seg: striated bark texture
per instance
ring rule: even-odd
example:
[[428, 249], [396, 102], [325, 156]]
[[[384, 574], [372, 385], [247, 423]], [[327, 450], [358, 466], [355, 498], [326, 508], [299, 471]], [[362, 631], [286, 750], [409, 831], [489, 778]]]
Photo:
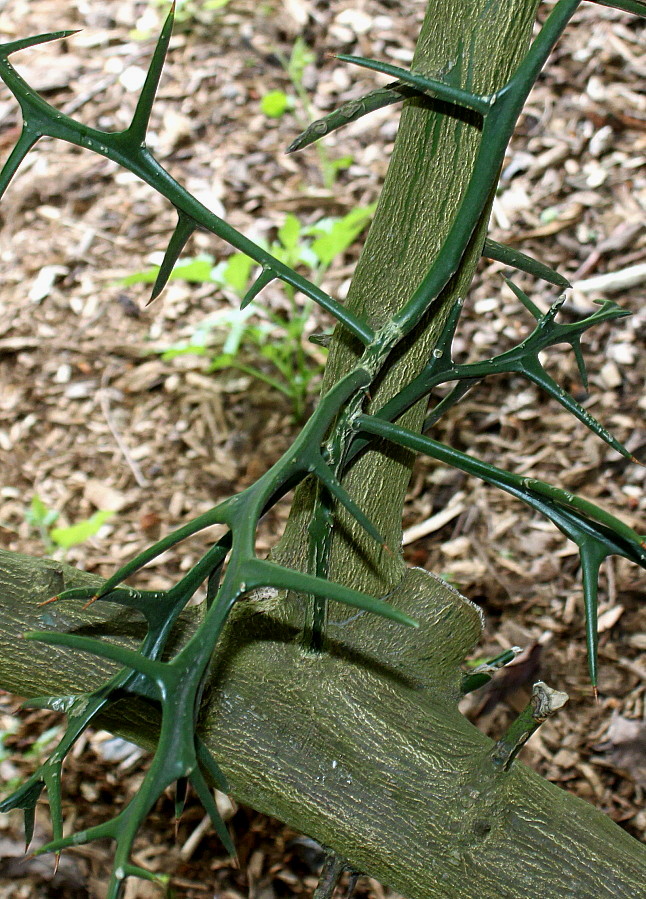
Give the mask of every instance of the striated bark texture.
[[[305, 655], [300, 648], [289, 609], [278, 618], [267, 601], [242, 603], [216, 656], [207, 689], [201, 732], [230, 780], [234, 797], [286, 822], [341, 853], [353, 866], [374, 876], [411, 899], [516, 899], [539, 896], [549, 899], [636, 899], [646, 882], [646, 849], [592, 806], [549, 783], [516, 760], [508, 773], [498, 772], [491, 759], [492, 742], [458, 714], [459, 665], [480, 634], [478, 609], [441, 581], [420, 570], [409, 571], [389, 599], [422, 622], [418, 632], [363, 614], [346, 614], [331, 624], [330, 652], [322, 656]], [[114, 669], [105, 661], [21, 639], [22, 632], [45, 627], [130, 640], [138, 627], [106, 603], [81, 613], [78, 602], [41, 607], [37, 604], [63, 588], [101, 581], [63, 564], [0, 551], [0, 685], [20, 695], [68, 693], [98, 686]], [[144, 707], [125, 706], [102, 721], [114, 731], [149, 745], [155, 740], [155, 717]], [[178, 641], [189, 635], [196, 611], [182, 620]]]
[[[438, 100], [415, 99], [406, 102], [393, 153], [376, 214], [351, 284], [346, 306], [377, 328], [396, 312], [413, 293], [440, 250], [466, 189], [482, 133], [477, 115]], [[528, 47], [538, 0], [450, 0], [430, 0], [411, 68], [430, 77], [440, 77], [454, 86], [490, 94], [506, 82]], [[414, 458], [412, 453], [392, 445], [376, 444], [376, 448], [362, 455], [344, 479], [344, 485], [378, 527], [390, 547], [401, 545], [401, 513]], [[391, 366], [372, 396], [371, 410], [377, 409], [417, 375], [430, 357], [448, 312], [457, 297], [465, 297], [482, 250], [488, 219], [488, 211], [479, 224], [459, 269], [426, 318], [397, 352]], [[342, 509], [338, 512], [329, 577], [376, 596], [392, 588], [403, 575], [403, 561], [378, 547]], [[306, 530], [312, 507], [312, 488], [306, 483], [297, 493], [292, 515], [277, 558], [295, 567], [304, 568]], [[326, 366], [325, 390], [356, 363], [359, 347], [339, 328]], [[419, 431], [427, 407], [422, 402], [399, 419], [400, 425]]]

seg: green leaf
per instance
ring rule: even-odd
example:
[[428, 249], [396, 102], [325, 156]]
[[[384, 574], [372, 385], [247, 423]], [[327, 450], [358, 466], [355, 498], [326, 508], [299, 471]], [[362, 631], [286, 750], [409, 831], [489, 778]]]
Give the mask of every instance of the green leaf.
[[307, 45], [301, 37], [297, 37], [292, 49], [287, 67], [288, 74], [293, 84], [299, 86], [302, 84], [304, 71], [307, 66], [316, 63], [316, 55]]
[[34, 494], [31, 501], [29, 509], [26, 511], [25, 516], [27, 523], [34, 527], [42, 528], [46, 530], [55, 522], [59, 514], [56, 510], [50, 509], [46, 505], [38, 495]]
[[269, 92], [262, 97], [260, 105], [263, 113], [270, 118], [279, 118], [291, 107], [291, 99], [281, 90], [275, 90]]
[[104, 510], [99, 510], [89, 518], [68, 527], [60, 528], [55, 528], [50, 531], [50, 536], [53, 542], [63, 549], [68, 549], [84, 542], [97, 533], [105, 522], [114, 514], [112, 511]]
[[[191, 283], [207, 283], [213, 281], [213, 257], [205, 253], [193, 258], [188, 257], [177, 263], [169, 274], [167, 280], [185, 280]], [[161, 268], [156, 266], [149, 269], [134, 273], [123, 278], [120, 283], [126, 286], [142, 283], [155, 283], [160, 277]]]
[[355, 241], [368, 224], [373, 216], [376, 204], [372, 204], [368, 207], [355, 209], [340, 219], [330, 219], [319, 222], [312, 230], [321, 234], [312, 244], [312, 249], [324, 267], [329, 266], [335, 257], [346, 251]]
[[247, 288], [251, 271], [255, 264], [253, 260], [245, 254], [241, 253], [236, 253], [229, 257], [222, 272], [222, 276], [226, 284], [239, 296], [243, 296]]
[[283, 224], [278, 231], [278, 238], [283, 247], [287, 250], [293, 250], [297, 246], [301, 230], [301, 225], [297, 217], [290, 213], [285, 218]]

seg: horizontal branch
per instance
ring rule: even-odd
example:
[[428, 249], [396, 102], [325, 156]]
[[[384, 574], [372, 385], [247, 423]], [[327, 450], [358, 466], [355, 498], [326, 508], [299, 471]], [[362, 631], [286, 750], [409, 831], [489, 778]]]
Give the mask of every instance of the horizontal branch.
[[[637, 896], [646, 878], [646, 849], [590, 805], [547, 782], [517, 760], [506, 773], [491, 763], [492, 743], [458, 712], [462, 659], [480, 635], [478, 610], [443, 582], [420, 570], [411, 570], [387, 601], [421, 622], [418, 631], [339, 607], [330, 625], [330, 652], [321, 656], [304, 655], [297, 640], [299, 605], [252, 597], [236, 609], [207, 686], [202, 735], [229, 780], [234, 797], [284, 821], [339, 852], [357, 869], [365, 871], [412, 899], [487, 899], [536, 895], [561, 899], [564, 895], [619, 899]], [[128, 642], [138, 637], [139, 625], [128, 610], [101, 602], [82, 612], [80, 602], [37, 604], [69, 587], [99, 585], [101, 580], [60, 563], [0, 551], [0, 686], [22, 696], [82, 691], [97, 687], [115, 669], [105, 660], [21, 639], [23, 632], [47, 628]], [[141, 708], [122, 709], [116, 718], [101, 723], [147, 746], [154, 742], [154, 723]], [[198, 611], [181, 620], [177, 640], [187, 639]]]

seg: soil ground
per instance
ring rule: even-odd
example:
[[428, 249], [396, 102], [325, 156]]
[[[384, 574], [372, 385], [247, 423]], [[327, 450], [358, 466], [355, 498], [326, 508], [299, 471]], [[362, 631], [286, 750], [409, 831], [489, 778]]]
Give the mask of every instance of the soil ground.
[[[114, 513], [95, 535], [67, 551], [65, 560], [106, 576], [148, 543], [254, 480], [283, 452], [296, 432], [292, 404], [278, 391], [239, 370], [207, 371], [225, 339], [221, 328], [208, 331], [206, 355], [160, 356], [163, 350], [191, 340], [216, 313], [230, 316], [238, 299], [231, 289], [173, 281], [159, 300], [147, 307], [147, 285], [125, 286], [122, 279], [157, 262], [175, 223], [164, 200], [104, 159], [45, 141], [26, 160], [0, 209], [0, 546], [21, 552], [62, 555], [51, 543], [51, 525], [34, 523], [34, 512], [58, 512], [56, 527], [68, 527], [103, 509]], [[305, 226], [371, 204], [378, 196], [397, 128], [397, 110], [382, 110], [329, 137], [323, 156], [314, 147], [290, 157], [283, 150], [307, 121], [387, 80], [330, 59], [330, 52], [356, 53], [409, 65], [424, 5], [422, 1], [231, 0], [216, 11], [196, 0], [176, 30], [152, 123], [151, 146], [176, 177], [244, 233], [271, 241], [290, 212]], [[538, 677], [570, 694], [569, 706], [531, 739], [522, 758], [547, 777], [601, 808], [639, 839], [646, 838], [645, 574], [619, 559], [603, 566], [600, 589], [600, 702], [594, 704], [587, 675], [579, 558], [573, 544], [514, 500], [459, 473], [423, 460], [415, 470], [405, 514], [407, 560], [442, 574], [484, 610], [487, 628], [476, 657], [487, 658], [514, 644], [524, 648], [523, 657], [464, 709], [491, 736], [504, 729]], [[644, 364], [646, 256], [646, 28], [637, 18], [584, 4], [531, 97], [505, 163], [490, 234], [554, 265], [576, 284], [561, 314], [568, 321], [593, 311], [596, 297], [612, 298], [634, 314], [586, 335], [590, 393], [583, 391], [572, 353], [561, 347], [549, 352], [548, 370], [639, 458], [646, 459]], [[528, 383], [513, 377], [481, 384], [436, 431], [437, 438], [510, 470], [549, 480], [594, 500], [644, 534], [644, 467], [626, 461]], [[3, 40], [69, 27], [82, 33], [14, 58], [29, 82], [61, 109], [108, 130], [126, 126], [162, 15], [154, 3], [119, 0], [109, 3], [6, 0], [0, 4]], [[310, 896], [316, 884], [321, 852], [304, 837], [221, 797], [240, 856], [239, 869], [228, 861], [197, 806], [190, 805], [174, 833], [171, 798], [158, 806], [137, 846], [137, 861], [170, 873], [177, 895], [226, 899]], [[49, 859], [23, 861], [19, 815], [0, 816], [0, 897], [100, 897], [110, 857], [108, 848], [94, 845], [67, 852], [55, 877]], [[138, 787], [147, 757], [102, 732], [83, 739], [67, 768], [66, 815], [80, 829], [101, 820]], [[475, 359], [513, 345], [532, 323], [501, 278], [502, 265], [482, 260], [454, 347], [456, 359]], [[20, 712], [18, 698], [2, 695], [0, 773], [5, 784], [32, 769], [58, 732], [59, 717], [45, 712]], [[144, 586], [163, 589], [197, 560], [211, 537], [206, 534], [178, 552], [165, 555], [141, 576]], [[301, 80], [312, 108], [307, 112], [283, 65], [297, 37], [312, 51]], [[20, 131], [16, 102], [4, 91], [0, 95], [0, 150], [6, 158]], [[355, 245], [335, 261], [322, 283], [331, 294], [343, 298], [358, 250]], [[284, 524], [289, 507], [280, 505], [261, 525], [259, 548], [269, 550]], [[185, 253], [226, 259], [228, 248], [199, 233]], [[315, 311], [304, 332], [309, 363], [317, 372], [323, 355], [306, 337], [329, 323]], [[514, 279], [545, 310], [557, 294], [526, 276]], [[267, 117], [260, 104], [269, 91], [283, 91], [290, 105], [281, 116]], [[275, 375], [255, 343], [246, 341], [237, 360]], [[290, 304], [279, 289], [268, 288], [257, 306], [286, 315]], [[356, 896], [386, 896], [378, 883], [362, 877]], [[139, 880], [128, 885], [127, 899], [158, 895]], [[274, 342], [285, 341], [284, 330], [259, 313]], [[47, 839], [46, 808], [37, 823], [36, 842]], [[603, 273], [615, 273], [601, 289], [587, 282]], [[323, 173], [344, 156], [332, 186]]]

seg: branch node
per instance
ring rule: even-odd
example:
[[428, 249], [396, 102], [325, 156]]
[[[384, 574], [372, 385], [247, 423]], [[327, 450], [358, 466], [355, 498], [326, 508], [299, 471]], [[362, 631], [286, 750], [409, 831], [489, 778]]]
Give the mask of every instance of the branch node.
[[569, 698], [567, 694], [553, 689], [541, 681], [537, 681], [533, 687], [531, 700], [508, 729], [504, 735], [495, 745], [490, 756], [494, 768], [498, 771], [508, 771], [512, 763], [526, 742], [538, 728], [542, 724], [566, 704]]

